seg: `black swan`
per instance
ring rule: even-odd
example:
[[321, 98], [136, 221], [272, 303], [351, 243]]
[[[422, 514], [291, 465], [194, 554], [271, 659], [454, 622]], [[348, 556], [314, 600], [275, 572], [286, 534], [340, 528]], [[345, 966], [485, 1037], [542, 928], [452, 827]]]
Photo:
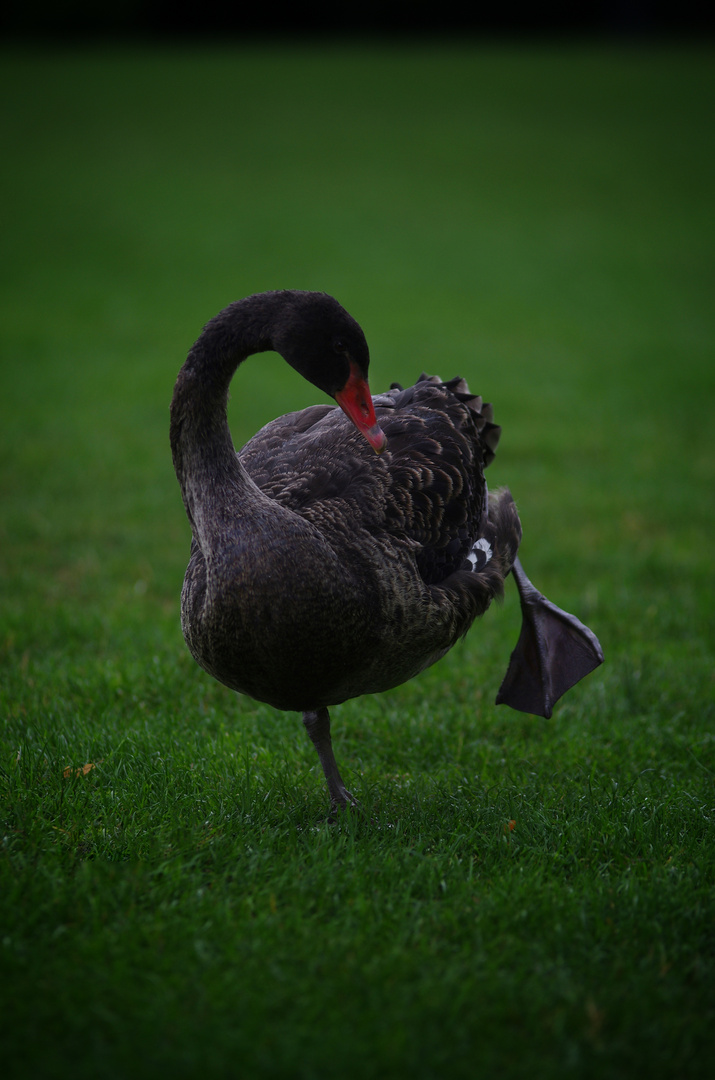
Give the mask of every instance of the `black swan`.
[[[354, 803], [340, 776], [331, 745], [328, 707], [362, 694], [382, 691], [404, 682], [442, 657], [500, 594], [511, 571], [521, 598], [524, 624], [496, 702], [548, 717], [556, 700], [604, 659], [599, 643], [589, 628], [545, 599], [530, 583], [517, 558], [522, 526], [508, 489], [488, 495], [483, 471], [493, 458], [500, 432], [487, 405], [459, 377], [448, 382], [423, 375], [414, 386], [371, 397], [367, 382], [369, 352], [361, 326], [331, 297], [322, 293], [279, 291], [255, 295], [229, 305], [206, 325], [178, 375], [172, 400], [170, 433], [173, 461], [193, 535], [181, 606], [182, 629], [191, 654], [206, 671], [229, 687], [283, 710], [299, 710], [323, 766], [333, 808]], [[340, 406], [320, 404], [267, 423], [237, 454], [233, 446], [226, 415], [229, 385], [237, 367], [250, 355], [272, 349]]]

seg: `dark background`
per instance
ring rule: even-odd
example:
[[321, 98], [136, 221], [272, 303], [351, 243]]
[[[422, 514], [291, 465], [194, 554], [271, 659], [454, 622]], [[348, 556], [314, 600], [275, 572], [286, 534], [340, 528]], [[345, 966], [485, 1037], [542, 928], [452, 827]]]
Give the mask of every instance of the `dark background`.
[[191, 3], [167, 0], [122, 0], [102, 5], [94, 0], [71, 0], [59, 5], [48, 0], [9, 0], [0, 16], [0, 29], [5, 37], [64, 38], [111, 36], [154, 39], [192, 37], [243, 37], [247, 34], [305, 36], [361, 34], [400, 36], [467, 33], [530, 36], [570, 34], [646, 37], [710, 33], [714, 24], [711, 6], [704, 3], [658, 3], [651, 0], [606, 0], [600, 3], [582, 4], [506, 2], [460, 5], [427, 3], [353, 2], [340, 4], [308, 3], [282, 5], [236, 2], [227, 6], [225, 0], [205, 0]]

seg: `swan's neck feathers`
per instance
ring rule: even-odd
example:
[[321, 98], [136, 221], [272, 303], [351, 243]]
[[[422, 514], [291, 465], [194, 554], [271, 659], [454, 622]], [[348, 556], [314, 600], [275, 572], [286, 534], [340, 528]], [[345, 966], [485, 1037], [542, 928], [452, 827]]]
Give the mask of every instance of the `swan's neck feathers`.
[[271, 348], [270, 319], [266, 312], [241, 311], [244, 301], [238, 301], [209, 322], [192, 348], [177, 378], [171, 406], [170, 440], [175, 469], [193, 531], [203, 550], [210, 533], [225, 536], [224, 525], [231, 519], [235, 519], [236, 508], [265, 498], [239, 463], [228, 426], [227, 413], [229, 385], [238, 366], [249, 356]]

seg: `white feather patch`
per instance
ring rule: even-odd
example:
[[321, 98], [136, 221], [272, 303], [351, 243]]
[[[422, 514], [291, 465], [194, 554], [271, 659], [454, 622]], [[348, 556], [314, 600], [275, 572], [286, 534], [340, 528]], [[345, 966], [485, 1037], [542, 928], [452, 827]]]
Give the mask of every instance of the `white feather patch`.
[[467, 556], [467, 561], [471, 563], [472, 569], [476, 569], [477, 565], [481, 568], [489, 562], [493, 554], [492, 549], [488, 541], [484, 538], [480, 538], [475, 543], [472, 549]]

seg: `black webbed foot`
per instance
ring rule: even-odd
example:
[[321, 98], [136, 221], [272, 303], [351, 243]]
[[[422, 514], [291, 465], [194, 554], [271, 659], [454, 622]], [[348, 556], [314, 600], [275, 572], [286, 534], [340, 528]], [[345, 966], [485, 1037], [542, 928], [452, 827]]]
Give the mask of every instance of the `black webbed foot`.
[[555, 703], [568, 690], [603, 662], [603, 653], [597, 638], [590, 629], [574, 616], [560, 609], [538, 592], [529, 580], [517, 558], [513, 564], [512, 571], [520, 597], [523, 621], [519, 640], [511, 656], [507, 672], [496, 698], [496, 704], [505, 703], [518, 710], [550, 718]]

